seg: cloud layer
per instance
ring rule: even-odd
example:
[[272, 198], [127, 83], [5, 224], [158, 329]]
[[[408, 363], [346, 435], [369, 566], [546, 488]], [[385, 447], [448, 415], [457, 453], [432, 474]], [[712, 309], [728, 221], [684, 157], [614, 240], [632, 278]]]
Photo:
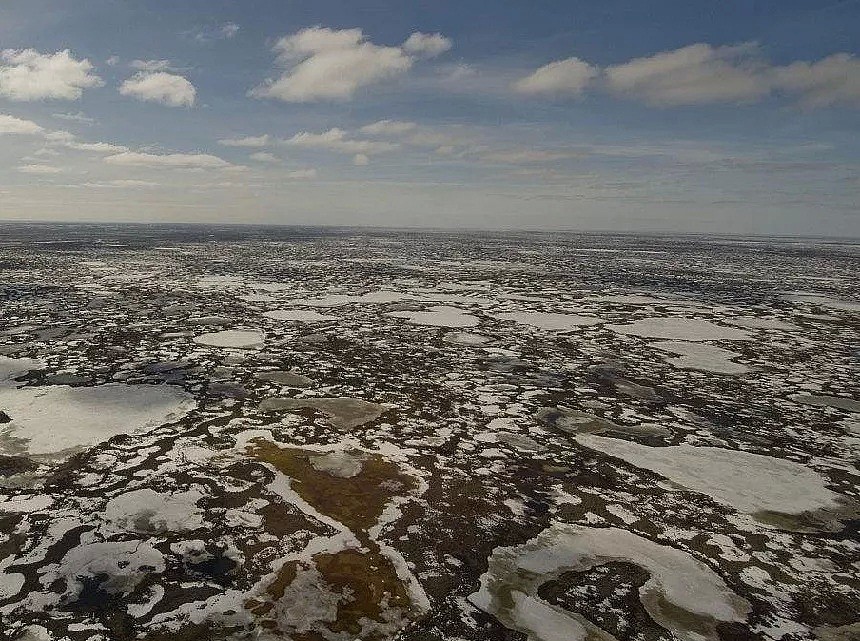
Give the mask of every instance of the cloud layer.
[[230, 163], [219, 157], [213, 155], [200, 153], [194, 154], [158, 154], [138, 152], [122, 152], [105, 158], [104, 162], [115, 165], [146, 167], [161, 167], [195, 169], [217, 169], [230, 167]]
[[860, 106], [860, 60], [849, 54], [836, 54], [815, 62], [798, 61], [784, 66], [776, 66], [766, 62], [755, 43], [717, 47], [702, 42], [677, 49], [635, 59], [600, 69], [575, 57], [550, 63], [515, 82], [512, 87], [520, 93], [534, 95], [579, 96], [589, 89], [597, 89], [621, 98], [637, 100], [656, 107], [667, 107], [723, 103], [740, 104], [757, 102], [775, 95], [785, 95], [807, 108], [837, 105]]

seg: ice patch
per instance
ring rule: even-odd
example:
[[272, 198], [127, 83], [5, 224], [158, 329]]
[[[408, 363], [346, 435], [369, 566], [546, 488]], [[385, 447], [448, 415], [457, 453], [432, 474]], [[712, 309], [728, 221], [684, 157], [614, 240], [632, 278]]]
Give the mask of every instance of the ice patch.
[[119, 495], [108, 502], [104, 511], [105, 518], [120, 527], [131, 531], [144, 532], [187, 531], [205, 527], [206, 523], [203, 518], [203, 511], [196, 507], [196, 503], [204, 496], [197, 490], [167, 494], [158, 493], [150, 489], [139, 489]]
[[657, 473], [693, 491], [705, 494], [717, 501], [744, 513], [776, 512], [795, 515], [805, 512], [838, 507], [842, 496], [827, 489], [823, 478], [813, 470], [801, 464], [778, 458], [713, 447], [696, 447], [688, 445], [653, 447], [619, 439], [584, 434], [577, 437], [577, 441], [587, 447]]
[[444, 335], [442, 339], [444, 342], [452, 344], [468, 346], [475, 346], [488, 343], [491, 339], [488, 337], [478, 334], [467, 332], [449, 332]]
[[545, 330], [558, 331], [573, 330], [582, 327], [590, 326], [602, 323], [601, 319], [594, 317], [563, 313], [533, 312], [514, 312], [495, 315], [498, 319], [505, 321], [511, 321]]
[[304, 310], [296, 309], [294, 310], [280, 309], [262, 313], [263, 316], [274, 320], [283, 321], [312, 322], [320, 322], [339, 319], [333, 315], [324, 314], [311, 310]]
[[860, 401], [846, 397], [842, 397], [804, 394], [793, 397], [793, 401], [817, 407], [829, 407], [851, 412], [860, 412]]
[[239, 349], [256, 349], [262, 346], [265, 340], [265, 334], [259, 330], [224, 330], [226, 331], [213, 332], [200, 335], [194, 338], [194, 342], [201, 345]]
[[666, 361], [676, 367], [683, 369], [690, 369], [725, 374], [740, 374], [748, 372], [749, 368], [745, 365], [734, 362], [730, 359], [737, 358], [740, 354], [713, 345], [681, 341], [662, 341], [650, 345], [656, 349], [678, 355], [675, 359], [664, 357]]
[[32, 370], [44, 369], [45, 365], [42, 361], [26, 358], [15, 359], [4, 356], [0, 356], [0, 384], [8, 383]]
[[45, 495], [37, 495], [33, 496], [15, 496], [5, 499], [0, 500], [0, 512], [27, 513], [39, 512], [44, 510], [51, 506], [54, 501], [52, 497]]
[[748, 332], [737, 328], [721, 326], [707, 320], [676, 317], [652, 317], [639, 320], [629, 324], [617, 325], [619, 324], [607, 325], [608, 328], [620, 334], [651, 338], [686, 341], [733, 340], [751, 340], [753, 336]]
[[579, 615], [543, 601], [537, 594], [540, 586], [567, 570], [581, 572], [614, 561], [634, 563], [648, 571], [651, 576], [639, 591], [642, 604], [655, 622], [673, 632], [676, 638], [686, 641], [718, 640], [716, 622], [743, 622], [751, 609], [747, 601], [733, 593], [723, 580], [705, 564], [682, 551], [658, 544], [624, 530], [613, 528], [592, 528], [560, 523], [556, 523], [522, 546], [497, 548], [489, 559], [487, 572], [481, 576], [479, 591], [470, 595], [469, 600], [479, 608], [494, 615], [505, 625], [526, 634], [530, 641], [584, 641], [588, 639], [610, 639], [609, 635]]
[[272, 398], [264, 399], [259, 406], [259, 410], [267, 412], [308, 408], [313, 408], [327, 415], [332, 426], [338, 429], [344, 430], [353, 429], [376, 419], [389, 409], [385, 405], [369, 402], [361, 399], [340, 397], [336, 398]]
[[462, 327], [473, 327], [479, 324], [478, 318], [465, 312], [459, 308], [447, 306], [435, 306], [426, 311], [415, 311], [393, 312], [388, 313], [389, 316], [406, 319], [410, 324], [457, 328]]
[[165, 568], [164, 557], [160, 552], [147, 543], [139, 541], [126, 541], [83, 544], [73, 548], [63, 557], [56, 571], [57, 578], [63, 578], [66, 582], [66, 597], [73, 601], [84, 590], [83, 578], [105, 576], [99, 587], [109, 594], [130, 594], [145, 577], [148, 572], [163, 572]]
[[48, 386], [44, 387], [0, 388], [0, 405], [13, 421], [0, 426], [0, 454], [43, 456], [53, 459], [64, 458], [76, 451], [109, 439], [114, 436], [151, 428], [179, 419], [195, 406], [194, 399], [180, 388], [164, 385], [129, 385], [113, 383], [94, 387]]
[[752, 316], [746, 317], [736, 317], [724, 320], [726, 323], [747, 329], [762, 330], [791, 331], [798, 331], [801, 329], [796, 325], [775, 319]]

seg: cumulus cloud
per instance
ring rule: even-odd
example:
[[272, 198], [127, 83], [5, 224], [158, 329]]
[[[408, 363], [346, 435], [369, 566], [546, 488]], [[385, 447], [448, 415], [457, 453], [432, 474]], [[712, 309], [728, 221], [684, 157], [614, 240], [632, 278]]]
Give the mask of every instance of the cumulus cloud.
[[334, 128], [322, 133], [301, 132], [287, 140], [283, 141], [285, 145], [314, 149], [321, 149], [349, 154], [363, 154], [367, 155], [386, 152], [397, 148], [397, 144], [388, 142], [352, 139], [348, 138], [345, 130]]
[[120, 86], [119, 91], [122, 95], [129, 96], [144, 101], [154, 102], [172, 107], [192, 107], [196, 98], [196, 90], [193, 84], [183, 77], [178, 75], [160, 71], [158, 72], [141, 72], [128, 79]]
[[231, 167], [230, 163], [217, 156], [202, 153], [188, 154], [177, 153], [173, 154], [157, 154], [129, 151], [107, 156], [103, 161], [109, 164], [128, 166], [180, 168], [189, 169], [218, 169]]
[[86, 59], [79, 60], [73, 57], [68, 49], [51, 54], [44, 54], [32, 49], [15, 50], [7, 49], [0, 53], [0, 96], [17, 101], [30, 101], [50, 99], [76, 100], [80, 98], [84, 89], [102, 86], [103, 82], [98, 76], [92, 73], [93, 65]]
[[753, 102], [766, 96], [770, 90], [765, 64], [758, 58], [756, 45], [748, 43], [736, 46], [716, 47], [700, 43], [646, 57], [634, 59], [626, 63], [607, 67], [605, 74], [608, 89], [616, 94], [640, 99], [651, 105], [660, 106], [690, 105], [725, 102], [730, 103]]
[[224, 146], [246, 148], [253, 148], [264, 147], [270, 144], [271, 140], [270, 136], [267, 134], [259, 136], [250, 136], [239, 138], [228, 138], [218, 140], [218, 143]]
[[364, 126], [359, 129], [362, 133], [370, 135], [393, 136], [398, 136], [412, 131], [417, 128], [417, 124], [413, 122], [389, 120], [382, 120]]
[[448, 51], [452, 48], [453, 44], [452, 40], [439, 33], [429, 34], [414, 32], [409, 37], [402, 45], [403, 50], [416, 57], [429, 58], [438, 56]]
[[860, 60], [849, 54], [843, 53], [832, 55], [814, 63], [798, 61], [783, 67], [776, 68], [773, 73], [773, 81], [776, 89], [798, 95], [801, 106], [808, 108], [826, 107], [838, 104], [860, 107]]
[[575, 57], [553, 62], [541, 67], [531, 74], [514, 83], [514, 89], [520, 93], [531, 94], [581, 95], [592, 81], [599, 73], [597, 68]]
[[44, 132], [43, 128], [37, 124], [31, 121], [18, 118], [10, 115], [0, 114], [0, 135], [9, 134], [37, 135]]
[[335, 30], [322, 27], [311, 27], [281, 38], [273, 48], [278, 54], [277, 63], [285, 69], [279, 78], [270, 80], [249, 92], [252, 97], [279, 99], [288, 102], [307, 102], [323, 100], [348, 100], [360, 89], [404, 73], [411, 68], [416, 58], [437, 55], [450, 46], [450, 41], [438, 34], [413, 34], [402, 47], [382, 46], [370, 42], [360, 29]]

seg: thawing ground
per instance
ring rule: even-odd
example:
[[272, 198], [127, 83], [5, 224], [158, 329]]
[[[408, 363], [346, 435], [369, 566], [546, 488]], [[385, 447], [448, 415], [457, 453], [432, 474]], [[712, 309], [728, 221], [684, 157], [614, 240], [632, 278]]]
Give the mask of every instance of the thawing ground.
[[836, 242], [553, 234], [462, 234], [275, 228], [7, 224], [0, 230], [0, 640], [288, 640], [345, 641], [349, 639], [594, 641], [847, 640], [860, 638], [860, 503], [857, 462], [860, 431], [858, 244]]

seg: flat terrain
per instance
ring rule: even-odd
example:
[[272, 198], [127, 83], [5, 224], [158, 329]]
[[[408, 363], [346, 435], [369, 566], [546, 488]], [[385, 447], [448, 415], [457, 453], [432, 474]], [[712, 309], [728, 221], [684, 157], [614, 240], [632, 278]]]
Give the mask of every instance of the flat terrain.
[[860, 636], [860, 499], [857, 458], [860, 447], [860, 245], [836, 241], [560, 234], [472, 234], [291, 228], [0, 224], [0, 639], [35, 641], [291, 639], [298, 641], [346, 641], [350, 639], [591, 641], [850, 640]]

